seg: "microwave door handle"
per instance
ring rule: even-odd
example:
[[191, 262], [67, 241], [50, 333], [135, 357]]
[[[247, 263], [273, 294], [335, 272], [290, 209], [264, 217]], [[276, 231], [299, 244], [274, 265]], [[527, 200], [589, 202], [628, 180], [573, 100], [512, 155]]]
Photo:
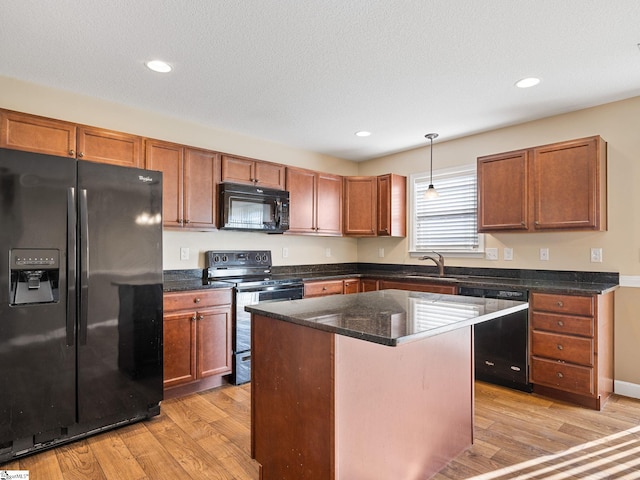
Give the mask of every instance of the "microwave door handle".
[[275, 200], [275, 204], [274, 219], [276, 226], [279, 227], [281, 223], [282, 213], [282, 202], [279, 200]]

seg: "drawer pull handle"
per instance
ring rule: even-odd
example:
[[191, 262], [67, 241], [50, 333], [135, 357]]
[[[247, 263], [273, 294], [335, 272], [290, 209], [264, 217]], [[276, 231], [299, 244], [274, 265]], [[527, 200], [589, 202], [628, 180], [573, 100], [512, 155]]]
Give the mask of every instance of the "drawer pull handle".
[[563, 346], [560, 344], [558, 344], [557, 347], [558, 350], [563, 350]]
[[197, 297], [194, 299], [194, 303], [200, 303], [201, 299]]
[[561, 320], [560, 319], [557, 323], [558, 326], [562, 327], [564, 326], [564, 322]]
[[489, 366], [493, 366], [495, 365], [494, 362], [488, 361], [489, 360], [485, 361], [485, 364]]
[[565, 304], [561, 301], [558, 301], [557, 304], [558, 307], [563, 307], [564, 305]]
[[559, 372], [557, 372], [557, 376], [558, 378], [562, 378], [564, 377], [563, 373]]

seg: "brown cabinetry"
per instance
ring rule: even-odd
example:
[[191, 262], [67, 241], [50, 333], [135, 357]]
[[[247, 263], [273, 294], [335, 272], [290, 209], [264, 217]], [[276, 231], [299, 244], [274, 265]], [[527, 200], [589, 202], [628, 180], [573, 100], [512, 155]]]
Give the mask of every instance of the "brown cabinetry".
[[146, 164], [147, 169], [163, 171], [163, 226], [205, 230], [215, 229], [216, 225], [217, 201], [217, 190], [220, 176], [219, 172], [220, 166], [219, 153], [156, 140], [147, 140], [145, 148]]
[[533, 292], [530, 301], [530, 341], [531, 363], [530, 378], [536, 392], [583, 405], [599, 410], [613, 391], [613, 293], [589, 296], [576, 296], [540, 293]]
[[375, 236], [377, 231], [376, 213], [377, 211], [377, 178], [373, 176], [354, 176], [350, 177], [344, 177], [344, 199], [343, 231], [344, 235], [359, 236]]
[[232, 289], [216, 289], [164, 293], [164, 389], [187, 386], [179, 392], [192, 392], [222, 384], [221, 376], [231, 373], [231, 341]]
[[242, 157], [226, 155], [222, 155], [222, 170], [221, 181], [226, 182], [255, 185], [267, 188], [272, 188], [281, 190], [285, 190], [285, 166], [283, 165]]
[[595, 136], [506, 153], [478, 158], [478, 227], [480, 232], [523, 231], [528, 232], [562, 230], [607, 230], [606, 185], [606, 143], [599, 136]]
[[371, 279], [363, 278], [360, 281], [360, 291], [362, 292], [377, 291], [379, 288], [379, 280], [375, 279]]
[[406, 237], [406, 177], [394, 174], [387, 174], [377, 177], [377, 236]]
[[360, 289], [360, 281], [357, 277], [350, 279], [345, 279], [327, 280], [304, 282], [304, 298], [318, 297], [323, 296], [339, 294], [343, 294], [358, 293]]
[[84, 160], [139, 168], [143, 168], [142, 151], [142, 137], [99, 128], [91, 127], [43, 117], [5, 110], [0, 110], [0, 147], [52, 155], [76, 158]]
[[414, 291], [433, 293], [449, 294], [456, 295], [458, 289], [456, 285], [447, 285], [430, 282], [420, 282], [397, 280], [379, 280], [379, 290], [390, 289], [396, 289]]
[[341, 235], [342, 231], [342, 176], [328, 174], [292, 167], [286, 167], [286, 186], [290, 196], [290, 224], [288, 232], [302, 234]]

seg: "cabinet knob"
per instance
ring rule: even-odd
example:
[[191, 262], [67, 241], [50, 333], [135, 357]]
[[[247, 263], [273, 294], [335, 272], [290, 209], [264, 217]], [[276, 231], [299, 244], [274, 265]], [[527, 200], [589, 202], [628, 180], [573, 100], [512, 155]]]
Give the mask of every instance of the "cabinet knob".
[[558, 344], [557, 347], [558, 350], [563, 350], [563, 346], [560, 344]]
[[72, 148], [70, 151], [69, 149], [69, 156], [75, 156], [75, 152]]
[[327, 290], [327, 287], [322, 287], [322, 290], [325, 291]]
[[84, 157], [84, 153], [83, 152], [79, 152], [78, 155], [79, 158], [83, 158]]
[[188, 220], [187, 218], [185, 221], [185, 224], [189, 224], [190, 222], [189, 218]]
[[563, 378], [564, 376], [562, 372], [557, 372], [557, 377], [559, 378]]
[[202, 320], [204, 317], [203, 315], [198, 315], [198, 320]]
[[557, 325], [561, 327], [565, 326], [564, 325], [564, 322], [562, 320], [558, 320]]
[[194, 299], [194, 303], [200, 303], [201, 299], [197, 297]]
[[195, 314], [191, 317], [192, 322], [193, 320], [194, 322], [197, 318]]
[[521, 226], [525, 226], [527, 224], [523, 221], [521, 221]]
[[565, 304], [561, 301], [558, 301], [557, 304], [558, 307], [563, 307], [564, 305]]

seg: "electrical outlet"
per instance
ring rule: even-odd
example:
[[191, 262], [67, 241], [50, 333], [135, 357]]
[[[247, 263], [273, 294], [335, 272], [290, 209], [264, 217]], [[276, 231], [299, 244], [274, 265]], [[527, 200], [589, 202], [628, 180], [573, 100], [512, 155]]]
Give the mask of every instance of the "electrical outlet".
[[505, 247], [503, 251], [503, 256], [504, 260], [508, 261], [512, 261], [513, 259], [513, 248]]
[[187, 247], [180, 247], [180, 259], [183, 261], [189, 260], [189, 248]]
[[378, 257], [380, 258], [384, 258], [385, 254], [384, 247], [383, 249], [382, 247], [378, 249]]
[[283, 247], [282, 250], [282, 256], [283, 258], [287, 258], [289, 256], [289, 252], [288, 247]]
[[485, 258], [488, 260], [498, 260], [498, 249], [494, 247], [490, 247], [485, 249]]
[[548, 261], [549, 259], [549, 249], [547, 248], [540, 248], [539, 253], [539, 259], [542, 261]]
[[325, 257], [331, 257], [331, 249], [327, 247], [326, 249], [325, 247]]
[[602, 263], [603, 259], [603, 253], [602, 248], [591, 248], [590, 259], [591, 263]]

